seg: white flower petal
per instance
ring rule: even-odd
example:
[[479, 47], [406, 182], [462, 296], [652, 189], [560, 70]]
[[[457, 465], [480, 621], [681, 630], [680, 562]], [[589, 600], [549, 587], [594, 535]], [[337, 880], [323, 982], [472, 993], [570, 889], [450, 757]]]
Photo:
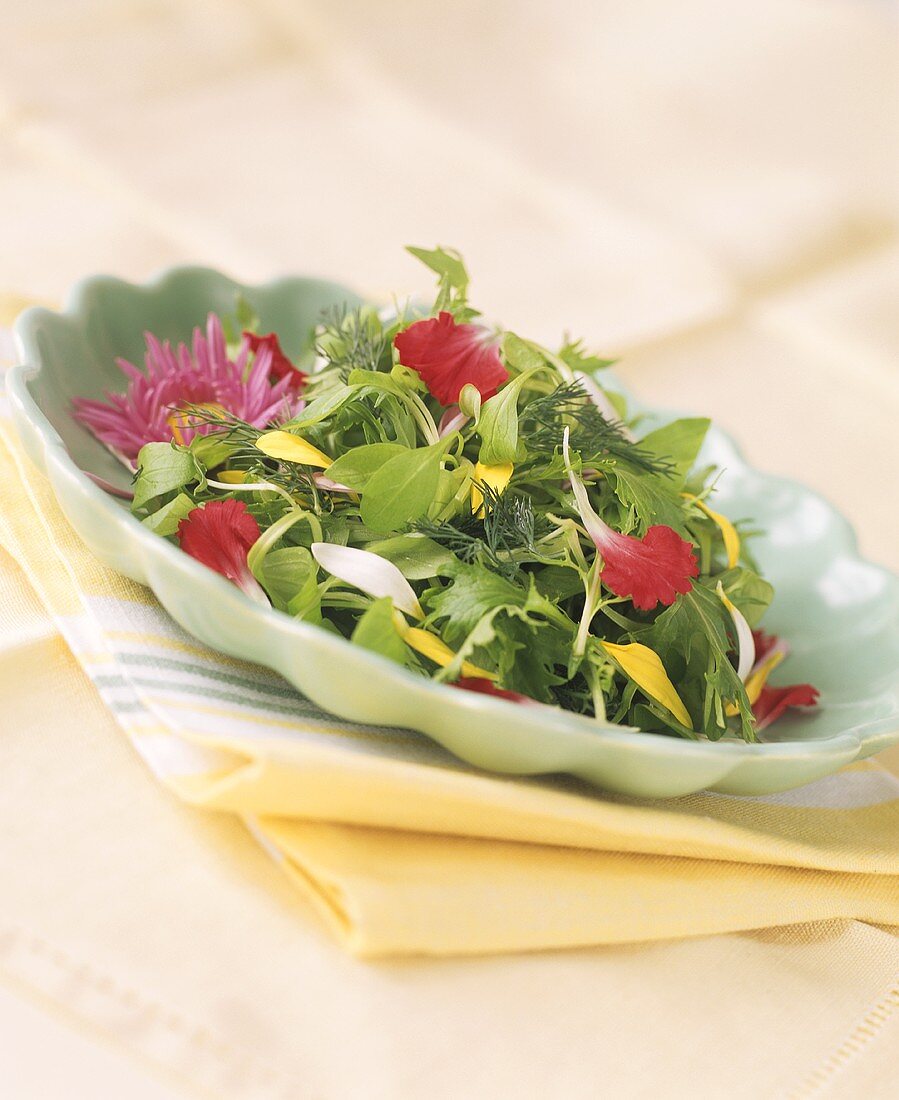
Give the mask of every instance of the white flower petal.
[[717, 588], [719, 596], [732, 617], [737, 635], [739, 656], [737, 672], [741, 681], [745, 683], [753, 669], [755, 662], [755, 644], [751, 628], [743, 614], [726, 595], [723, 586], [719, 581]]
[[320, 566], [337, 578], [376, 598], [391, 597], [395, 607], [417, 619], [424, 618], [422, 609], [410, 584], [394, 564], [381, 556], [368, 551], [336, 544], [319, 542], [311, 544], [311, 552]]
[[567, 473], [570, 481], [580, 515], [585, 528], [599, 550], [608, 541], [609, 535], [613, 533], [591, 506], [585, 485], [579, 476], [575, 473], [571, 464], [569, 445], [569, 428], [565, 427], [563, 435], [563, 455]]

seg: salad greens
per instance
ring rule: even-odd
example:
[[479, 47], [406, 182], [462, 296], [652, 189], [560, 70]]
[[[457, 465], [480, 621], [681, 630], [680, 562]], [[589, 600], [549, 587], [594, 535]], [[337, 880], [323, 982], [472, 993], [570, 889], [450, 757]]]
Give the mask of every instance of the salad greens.
[[[517, 333], [489, 330], [469, 302], [469, 277], [460, 255], [448, 250], [409, 249], [439, 278], [434, 306], [383, 313], [371, 306], [329, 312], [314, 333], [316, 361], [308, 375], [297, 370], [289, 417], [255, 424], [215, 402], [182, 402], [178, 414], [194, 431], [144, 444], [137, 459], [132, 509], [147, 527], [228, 575], [256, 598], [425, 676], [519, 702], [556, 706], [604, 721], [690, 738], [757, 737], [753, 709], [773, 660], [757, 658], [752, 635], [772, 598], [772, 588], [756, 571], [736, 528], [708, 504], [718, 470], [695, 466], [710, 421], [691, 416], [640, 433], [621, 394], [603, 380], [609, 363], [574, 341], [549, 349]], [[229, 356], [253, 335], [257, 361], [265, 339], [245, 302], [225, 325]], [[240, 563], [236, 573], [218, 563], [234, 542]], [[191, 523], [214, 519], [219, 528], [190, 532]]]

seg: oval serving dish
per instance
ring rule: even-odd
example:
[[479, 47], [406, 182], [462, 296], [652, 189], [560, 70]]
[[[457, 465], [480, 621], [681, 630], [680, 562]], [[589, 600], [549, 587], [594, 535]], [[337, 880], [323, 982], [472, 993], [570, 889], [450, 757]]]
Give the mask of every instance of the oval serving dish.
[[[209, 311], [231, 313], [238, 293], [247, 297], [267, 331], [277, 331], [289, 354], [311, 356], [310, 333], [323, 308], [361, 301], [353, 292], [330, 282], [298, 277], [247, 288], [208, 268], [178, 268], [141, 287], [103, 276], [80, 283], [62, 314], [39, 308], [25, 311], [15, 327], [23, 364], [9, 372], [8, 387], [16, 426], [28, 455], [49, 478], [63, 513], [101, 562], [150, 588], [168, 612], [186, 629], [214, 649], [273, 668], [316, 704], [348, 720], [418, 729], [470, 764], [511, 775], [569, 773], [607, 790], [643, 797], [671, 797], [706, 789], [744, 795], [770, 793], [804, 784], [899, 741], [899, 580], [860, 558], [851, 526], [822, 498], [794, 482], [750, 469], [727, 437], [713, 428], [701, 458], [725, 466], [714, 506], [733, 518], [752, 517], [767, 533], [753, 543], [754, 553], [777, 593], [765, 626], [791, 639], [790, 681], [810, 681], [821, 689], [820, 706], [811, 712], [788, 715], [764, 732], [762, 743], [691, 741], [602, 724], [560, 710], [519, 707], [431, 682], [323, 630], [252, 602], [237, 588], [140, 524], [123, 503], [96, 486], [86, 472], [125, 488], [130, 475], [70, 413], [73, 396], [96, 397], [123, 384], [115, 357], [141, 361], [144, 330], [175, 340], [184, 340]], [[665, 415], [643, 408], [658, 423]]]

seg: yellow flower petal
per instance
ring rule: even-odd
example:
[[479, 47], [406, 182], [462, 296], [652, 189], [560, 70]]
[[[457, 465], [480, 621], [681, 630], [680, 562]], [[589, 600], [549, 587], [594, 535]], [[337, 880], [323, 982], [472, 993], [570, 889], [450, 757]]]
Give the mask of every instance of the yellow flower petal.
[[632, 681], [649, 697], [662, 705], [687, 728], [692, 728], [691, 719], [687, 710], [670, 680], [659, 656], [648, 647], [639, 643], [617, 644], [601, 641], [602, 647]]
[[239, 485], [247, 483], [247, 475], [245, 471], [237, 470], [222, 470], [219, 474], [216, 480], [229, 484]]
[[301, 437], [282, 430], [275, 430], [262, 434], [256, 442], [256, 447], [269, 457], [324, 469], [328, 468], [332, 463], [332, 459]]
[[727, 556], [728, 567], [733, 568], [738, 564], [740, 555], [740, 538], [733, 524], [726, 516], [711, 509], [701, 500], [689, 494], [682, 494], [685, 498], [695, 505], [711, 519], [718, 526], [721, 531]]
[[[744, 685], [750, 704], [755, 704], [759, 698], [762, 690], [766, 683], [771, 673], [781, 662], [785, 656], [784, 651], [774, 651], [747, 679]], [[725, 713], [729, 716], [736, 716], [740, 711], [735, 704], [728, 704]]]
[[502, 494], [508, 485], [515, 467], [512, 463], [505, 463], [494, 465], [487, 465], [479, 462], [475, 465], [471, 490], [471, 506], [473, 514], [478, 518], [482, 518], [484, 514], [484, 497], [477, 483], [484, 485], [492, 489], [498, 494]]
[[716, 590], [725, 607], [731, 615], [737, 637], [738, 647], [738, 667], [737, 672], [741, 681], [746, 682], [755, 663], [755, 643], [750, 625], [742, 613], [728, 597], [721, 582], [719, 580]]
[[771, 673], [781, 663], [785, 655], [783, 651], [775, 651], [748, 677], [745, 686], [750, 703], [754, 704], [758, 699]]
[[[401, 632], [403, 640], [415, 650], [442, 667], [449, 665], [457, 655], [437, 636], [417, 627], [410, 627]], [[467, 661], [463, 661], [461, 671], [463, 676], [483, 678], [492, 681], [497, 681], [497, 674], [483, 669]]]

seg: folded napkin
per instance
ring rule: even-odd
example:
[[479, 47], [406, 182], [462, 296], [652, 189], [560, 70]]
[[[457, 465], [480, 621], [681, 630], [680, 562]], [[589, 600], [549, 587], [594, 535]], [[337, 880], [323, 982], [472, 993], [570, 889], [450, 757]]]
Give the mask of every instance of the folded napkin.
[[602, 794], [573, 779], [521, 780], [480, 772], [458, 761], [419, 733], [344, 722], [322, 711], [270, 671], [214, 653], [184, 633], [145, 589], [101, 566], [69, 528], [46, 481], [18, 450], [8, 421], [0, 429], [0, 542], [15, 558], [99, 693], [154, 774], [180, 798], [201, 808], [236, 813], [316, 904], [345, 946], [358, 955], [477, 953], [662, 939], [843, 917], [899, 926], [899, 782], [872, 760], [798, 790], [755, 799], [707, 793], [653, 802]]

